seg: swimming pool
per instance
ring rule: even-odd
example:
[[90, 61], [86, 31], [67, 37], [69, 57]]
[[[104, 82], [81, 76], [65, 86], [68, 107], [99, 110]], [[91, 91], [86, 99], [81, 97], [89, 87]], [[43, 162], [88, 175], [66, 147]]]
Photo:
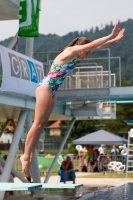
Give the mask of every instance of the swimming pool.
[[[93, 188], [82, 187], [75, 190], [69, 189], [57, 189], [59, 190], [51, 189], [45, 189], [44, 192], [44, 199], [42, 200], [76, 200], [77, 198], [75, 197], [79, 197], [78, 199], [81, 200], [133, 200], [133, 183], [130, 183], [115, 187], [98, 188], [100, 187], [91, 187]], [[23, 200], [28, 198], [28, 200], [33, 200], [33, 196], [29, 192], [25, 191], [27, 192], [21, 191], [23, 192], [15, 192], [14, 195], [14, 199], [18, 199], [20, 198]], [[81, 198], [80, 196], [81, 193]], [[8, 199], [10, 200], [10, 198]]]
[[[81, 199], [82, 200], [82, 198], [84, 195], [89, 195], [87, 194], [93, 193], [93, 195], [96, 191], [105, 189], [106, 187], [107, 189], [107, 185], [100, 187], [98, 187], [94, 186], [96, 187], [83, 186], [79, 188], [73, 189], [64, 189], [60, 188], [56, 189], [52, 188], [54, 189], [46, 189], [42, 192], [44, 192], [44, 196], [43, 200], [74, 200], [77, 198], [75, 197], [82, 197], [80, 198], [79, 199], [79, 200]], [[25, 200], [33, 200], [33, 196], [34, 194], [29, 191], [15, 191], [13, 196], [15, 200], [17, 199], [20, 200], [18, 199]], [[8, 196], [9, 200], [10, 200], [9, 195]], [[85, 198], [88, 199], [88, 198], [89, 197]], [[10, 199], [12, 200], [12, 198]]]
[[133, 183], [128, 183], [123, 185], [122, 185], [118, 187], [112, 188], [105, 192], [98, 193], [92, 197], [86, 198], [86, 200], [133, 200]]

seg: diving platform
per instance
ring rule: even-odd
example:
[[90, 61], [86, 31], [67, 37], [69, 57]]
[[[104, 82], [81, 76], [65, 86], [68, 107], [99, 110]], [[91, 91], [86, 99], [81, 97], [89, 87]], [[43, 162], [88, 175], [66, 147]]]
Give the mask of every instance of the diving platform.
[[58, 99], [62, 101], [79, 101], [98, 100], [107, 100], [105, 101], [112, 100], [119, 100], [133, 99], [133, 86], [129, 86], [127, 87], [120, 87], [102, 88], [79, 88], [75, 89], [71, 88], [72, 89], [68, 89], [62, 90], [61, 88], [58, 92]]
[[4, 0], [0, 1], [0, 21], [7, 20], [15, 20], [19, 19], [19, 1], [17, 0]]
[[42, 189], [48, 189], [46, 188], [50, 189], [54, 188], [55, 189], [65, 189], [63, 188], [71, 189], [75, 189], [83, 186], [83, 184], [54, 184], [44, 183], [46, 184], [42, 183], [44, 184], [36, 183], [10, 183], [0, 182], [0, 191], [28, 191]]

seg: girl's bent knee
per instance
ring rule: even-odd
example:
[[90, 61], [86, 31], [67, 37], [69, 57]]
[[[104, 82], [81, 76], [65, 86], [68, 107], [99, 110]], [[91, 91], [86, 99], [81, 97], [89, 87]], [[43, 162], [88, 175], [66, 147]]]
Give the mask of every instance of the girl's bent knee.
[[45, 122], [41, 122], [39, 123], [34, 123], [34, 127], [39, 130], [42, 130], [46, 124]]

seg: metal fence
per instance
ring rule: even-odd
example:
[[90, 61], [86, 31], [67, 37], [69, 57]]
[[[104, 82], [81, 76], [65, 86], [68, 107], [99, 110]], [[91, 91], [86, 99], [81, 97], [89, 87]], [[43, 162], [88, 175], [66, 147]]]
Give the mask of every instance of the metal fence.
[[[108, 48], [104, 48], [106, 49], [97, 50], [100, 51], [102, 53], [100, 57], [95, 57], [95, 51], [93, 51], [91, 57], [88, 58], [83, 60], [77, 60], [77, 65], [75, 69], [69, 78], [66, 79], [69, 79], [69, 80], [64, 82], [64, 87], [62, 84], [63, 89], [67, 88], [68, 84], [70, 89], [70, 83], [72, 88], [79, 88], [80, 84], [80, 80], [82, 83], [81, 82], [81, 86], [84, 85], [84, 77], [79, 80], [78, 87], [76, 87], [76, 82], [75, 78], [73, 77], [75, 72], [75, 70], [78, 70], [78, 75], [80, 74], [82, 70], [84, 71], [87, 66], [86, 73], [91, 72], [92, 74], [93, 75], [86, 74], [87, 76], [85, 85], [87, 84], [90, 88], [92, 84], [92, 87], [115, 87], [116, 85], [116, 78], [117, 80], [117, 85], [119, 84], [120, 88], [121, 86], [121, 57], [111, 57], [110, 54], [110, 49]], [[49, 52], [34, 52], [33, 56], [34, 56], [35, 59], [39, 60], [44, 63], [44, 69], [46, 75], [49, 71], [52, 63], [55, 57], [58, 55], [59, 51], [51, 51]], [[75, 84], [72, 84], [68, 81], [71, 81], [70, 80], [72, 76], [75, 82]], [[115, 71], [113, 67], [112, 69], [111, 66], [112, 62], [111, 61], [115, 62]], [[106, 57], [104, 56], [103, 58], [103, 52], [105, 52]], [[89, 84], [87, 78], [89, 77], [90, 79]], [[98, 70], [101, 70], [101, 74], [99, 74]], [[116, 72], [116, 67], [118, 72], [119, 73], [114, 73]], [[101, 67], [101, 62], [103, 63], [102, 65]], [[79, 69], [81, 70], [79, 74]], [[113, 73], [111, 72], [113, 69]], [[65, 83], [65, 82], [69, 82], [68, 83]], [[99, 67], [100, 65], [101, 69]], [[94, 78], [91, 77], [95, 76], [94, 77]]]
[[125, 164], [125, 171], [126, 169], [126, 156], [120, 155], [100, 155], [98, 158], [97, 162], [98, 170], [99, 172], [104, 171], [102, 172], [109, 171], [109, 169], [108, 165], [112, 162], [118, 162], [123, 164], [124, 166]]
[[0, 56], [0, 86], [1, 88], [2, 78], [2, 65], [1, 54]]
[[[78, 59], [76, 68], [74, 69], [70, 76], [68, 76], [60, 87], [60, 89], [64, 89], [75, 88], [73, 89], [80, 88], [102, 88], [115, 87], [116, 85], [116, 75], [110, 71], [106, 69], [108, 67], [104, 66], [98, 66], [97, 63], [95, 63], [89, 62], [89, 59], [86, 59], [86, 62], [83, 63], [83, 62], [79, 60]], [[45, 72], [47, 72], [51, 69], [50, 68], [53, 61], [54, 60], [50, 60], [49, 62], [49, 66], [45, 67]]]

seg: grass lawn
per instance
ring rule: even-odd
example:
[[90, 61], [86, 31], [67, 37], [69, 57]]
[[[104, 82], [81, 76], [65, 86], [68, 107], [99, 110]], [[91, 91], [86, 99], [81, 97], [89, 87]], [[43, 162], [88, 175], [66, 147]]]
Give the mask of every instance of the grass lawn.
[[105, 174], [102, 172], [98, 172], [100, 173], [94, 173], [87, 175], [82, 176], [82, 178], [129, 178], [133, 178], [133, 173], [128, 173], [128, 176], [126, 177], [126, 173], [125, 172], [121, 174], [116, 173], [112, 172], [110, 172], [112, 173], [108, 172]]

